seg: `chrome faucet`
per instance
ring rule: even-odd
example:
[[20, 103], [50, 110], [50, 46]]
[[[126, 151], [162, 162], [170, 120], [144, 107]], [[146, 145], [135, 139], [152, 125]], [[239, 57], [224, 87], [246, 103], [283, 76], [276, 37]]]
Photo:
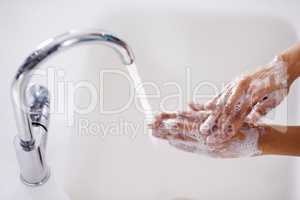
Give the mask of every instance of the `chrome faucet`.
[[18, 130], [18, 134], [15, 138], [15, 143], [17, 157], [20, 167], [20, 176], [22, 181], [26, 184], [32, 186], [37, 186], [47, 182], [50, 176], [50, 171], [45, 158], [48, 132], [48, 128], [50, 112], [49, 105], [49, 93], [46, 87], [36, 84], [30, 87], [29, 88], [30, 75], [41, 63], [51, 56], [61, 51], [80, 44], [92, 42], [98, 42], [107, 44], [115, 49], [120, 55], [124, 64], [129, 65], [134, 62], [134, 56], [130, 48], [124, 41], [113, 35], [100, 31], [69, 31], [69, 32], [50, 39], [42, 43], [28, 56], [20, 67], [13, 81], [11, 90], [12, 94], [12, 99], [16, 120]]

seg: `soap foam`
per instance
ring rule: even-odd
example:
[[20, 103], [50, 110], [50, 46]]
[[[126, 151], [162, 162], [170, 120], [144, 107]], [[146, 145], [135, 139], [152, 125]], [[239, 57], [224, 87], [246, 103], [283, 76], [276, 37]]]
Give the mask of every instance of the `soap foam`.
[[[260, 155], [263, 153], [259, 148], [258, 143], [260, 134], [263, 134], [264, 130], [256, 128], [245, 127], [241, 129], [241, 133], [243, 134], [244, 138], [232, 138], [230, 141], [222, 143], [216, 143], [213, 145], [208, 144], [205, 136], [201, 135], [194, 141], [189, 141], [179, 140], [171, 136], [168, 140], [170, 145], [184, 151], [193, 153], [197, 154], [206, 155], [212, 157], [225, 158], [229, 158], [248, 157]], [[175, 135], [179, 134], [177, 129], [174, 129], [174, 125], [176, 122], [176, 120], [167, 120], [162, 124], [164, 124], [164, 128], [169, 130], [168, 133]], [[193, 135], [195, 133], [190, 132], [189, 135]]]

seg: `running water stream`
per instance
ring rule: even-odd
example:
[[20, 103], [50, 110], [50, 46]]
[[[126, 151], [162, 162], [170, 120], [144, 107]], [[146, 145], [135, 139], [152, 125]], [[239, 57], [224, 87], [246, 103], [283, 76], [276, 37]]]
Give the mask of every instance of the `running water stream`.
[[143, 112], [145, 116], [145, 121], [147, 125], [153, 122], [154, 116], [154, 115], [153, 111], [146, 94], [145, 89], [142, 83], [140, 75], [138, 71], [135, 63], [133, 63], [131, 64], [126, 66], [128, 70], [130, 76], [134, 84], [135, 92], [135, 94], [139, 99], [143, 109]]

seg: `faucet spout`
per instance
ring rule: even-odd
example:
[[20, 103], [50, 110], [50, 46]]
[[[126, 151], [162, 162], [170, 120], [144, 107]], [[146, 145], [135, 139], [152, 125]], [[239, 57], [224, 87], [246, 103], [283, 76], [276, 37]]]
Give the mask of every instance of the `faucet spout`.
[[[15, 115], [17, 125], [18, 135], [16, 136], [15, 143], [17, 151], [17, 155], [20, 166], [21, 173], [21, 177], [24, 183], [31, 185], [39, 185], [45, 182], [49, 176], [49, 170], [45, 160], [46, 141], [48, 129], [49, 117], [49, 99], [47, 87], [39, 86], [32, 87], [28, 90], [28, 84], [31, 78], [30, 74], [39, 67], [39, 65], [53, 55], [62, 51], [63, 50], [68, 49], [79, 44], [99, 42], [99, 43], [106, 44], [116, 50], [125, 65], [131, 65], [134, 61], [134, 56], [132, 51], [128, 45], [124, 41], [113, 35], [102, 31], [97, 31], [89, 30], [87, 31], [71, 31], [53, 38], [47, 40], [39, 45], [25, 60], [18, 70], [14, 78], [11, 88], [12, 99]], [[28, 92], [30, 93], [30, 99], [32, 100], [28, 100]], [[40, 136], [36, 137], [36, 132], [38, 132]]]

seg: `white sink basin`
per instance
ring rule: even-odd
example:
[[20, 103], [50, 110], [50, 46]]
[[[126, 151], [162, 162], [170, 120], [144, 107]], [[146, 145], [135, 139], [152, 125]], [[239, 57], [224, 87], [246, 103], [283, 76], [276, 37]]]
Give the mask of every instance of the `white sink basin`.
[[[149, 199], [184, 200], [201, 199], [218, 200], [225, 199], [240, 200], [295, 200], [300, 198], [297, 192], [298, 182], [297, 159], [285, 157], [267, 157], [221, 160], [181, 152], [163, 143], [154, 143], [150, 140], [143, 114], [136, 107], [134, 102], [129, 103], [128, 108], [114, 114], [103, 113], [103, 110], [115, 110], [128, 102], [130, 97], [130, 83], [120, 72], [127, 73], [114, 52], [106, 47], [96, 45], [92, 47], [79, 47], [64, 53], [46, 63], [46, 67], [54, 67], [48, 73], [56, 72], [55, 86], [51, 90], [54, 99], [53, 108], [60, 109], [57, 105], [65, 105], [60, 113], [57, 109], [52, 115], [49, 137], [48, 159], [53, 175], [72, 200], [125, 199]], [[2, 159], [0, 167], [0, 196], [14, 191], [19, 174], [12, 143], [16, 130], [9, 95], [10, 81], [23, 58], [42, 40], [73, 27], [86, 27], [85, 20], [89, 21], [88, 26], [95, 26], [116, 32], [131, 45], [136, 57], [136, 62], [143, 81], [154, 83], [161, 93], [155, 97], [157, 91], [152, 87], [146, 87], [148, 94], [152, 94], [150, 101], [156, 112], [162, 111], [162, 107], [168, 110], [185, 109], [188, 101], [192, 99], [194, 88], [198, 86], [197, 96], [213, 95], [215, 90], [220, 91], [222, 85], [239, 74], [257, 69], [254, 67], [268, 62], [274, 55], [298, 40], [297, 26], [293, 26], [293, 8], [290, 13], [282, 11], [277, 18], [275, 5], [269, 14], [259, 12], [262, 7], [258, 5], [240, 6], [240, 13], [237, 8], [229, 9], [227, 5], [212, 6], [205, 4], [209, 9], [205, 13], [191, 5], [173, 5], [169, 10], [165, 4], [159, 11], [155, 11], [157, 5], [149, 5], [147, 11], [132, 8], [128, 3], [120, 12], [116, 12], [112, 3], [108, 3], [104, 13], [100, 15], [102, 9], [96, 10], [97, 5], [96, 1], [82, 14], [71, 13], [77, 23], [68, 21], [68, 15], [60, 21], [55, 21], [56, 26], [51, 24], [51, 15], [33, 23], [34, 14], [29, 12], [28, 5], [8, 3], [0, 9], [4, 14], [15, 8], [20, 12], [11, 18], [13, 22], [0, 34], [1, 38], [8, 38], [1, 45], [8, 48], [0, 56], [0, 62], [4, 73], [0, 73], [1, 89], [5, 92], [1, 100], [1, 111], [2, 131], [0, 143], [0, 155]], [[67, 93], [67, 86], [79, 87], [87, 84], [86, 80], [97, 90], [96, 107], [90, 113], [70, 115], [70, 109], [56, 90], [63, 85]], [[298, 92], [295, 85], [287, 101], [269, 118], [273, 121], [295, 123], [299, 122]], [[79, 88], [74, 95], [77, 109], [84, 107], [91, 101], [87, 88]], [[46, 12], [47, 8], [54, 10], [50, 5], [35, 5], [36, 9]], [[27, 29], [21, 22], [22, 13], [28, 27], [33, 30]], [[80, 5], [75, 5], [74, 9], [80, 10]], [[104, 75], [104, 79], [100, 81], [100, 74]], [[181, 90], [181, 97], [175, 83]], [[62, 8], [57, 13], [64, 13]], [[241, 14], [244, 10], [248, 14]], [[44, 26], [49, 22], [49, 27]]]

